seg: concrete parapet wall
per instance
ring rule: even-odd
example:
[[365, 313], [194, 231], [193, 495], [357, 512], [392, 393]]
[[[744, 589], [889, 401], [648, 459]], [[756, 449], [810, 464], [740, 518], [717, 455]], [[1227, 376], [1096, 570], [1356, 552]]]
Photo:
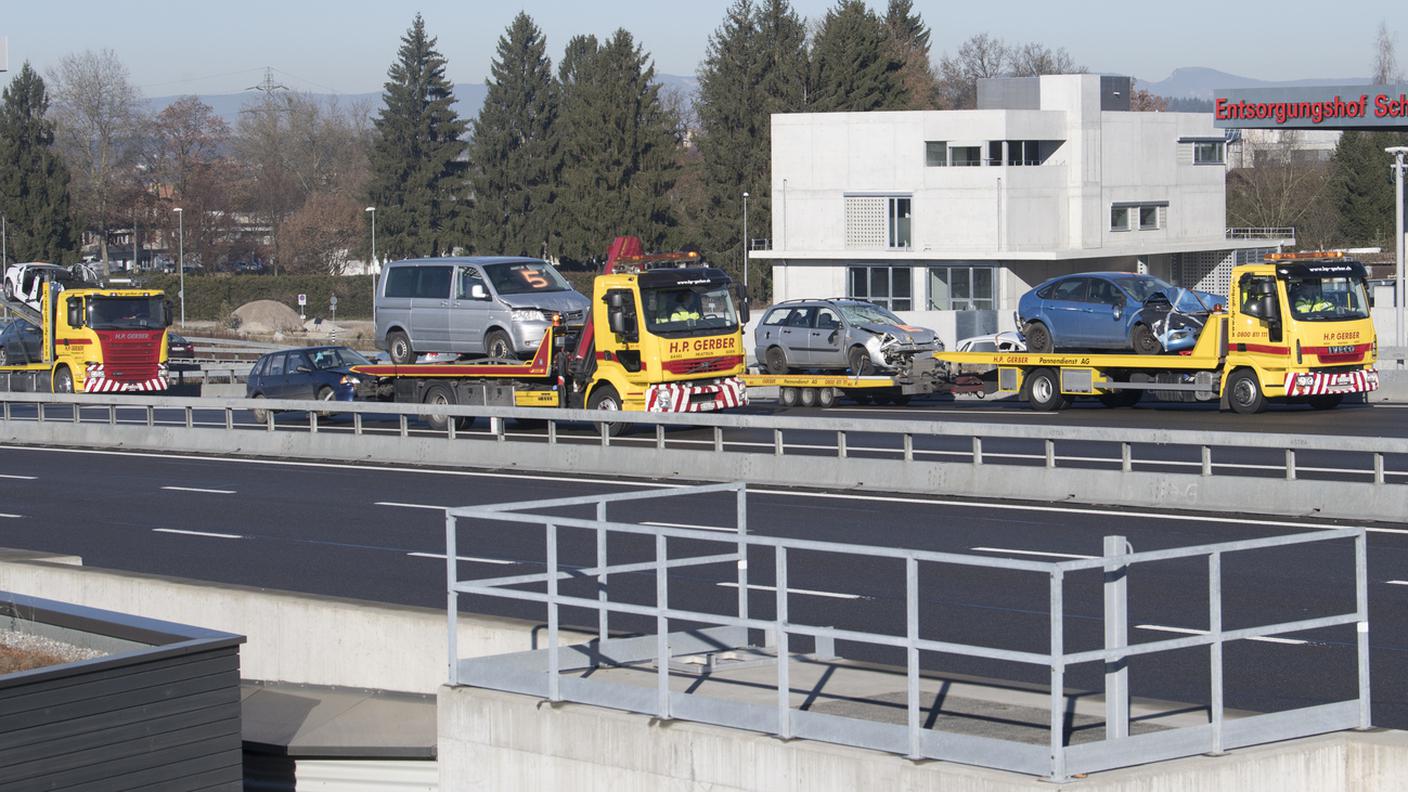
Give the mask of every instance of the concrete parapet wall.
[[[0, 579], [7, 591], [242, 634], [249, 638], [241, 651], [241, 677], [295, 683], [431, 693], [448, 679], [447, 626], [444, 610], [391, 605], [78, 566], [67, 563], [0, 556]], [[531, 649], [536, 631], [529, 622], [481, 616], [460, 618], [458, 640], [461, 657], [500, 654]], [[563, 632], [563, 642], [581, 642], [587, 636]]]
[[1203, 756], [1097, 774], [1069, 784], [1054, 784], [1030, 777], [942, 762], [915, 762], [896, 755], [802, 740], [788, 741], [754, 733], [679, 721], [660, 723], [647, 716], [577, 704], [551, 705], [536, 698], [479, 689], [442, 687], [439, 693], [439, 764], [441, 789], [477, 789], [511, 792], [556, 788], [592, 792], [841, 792], [860, 790], [905, 790], [909, 792], [1049, 792], [1066, 789], [1083, 792], [1207, 792], [1212, 789], [1245, 792], [1398, 792], [1408, 778], [1408, 734], [1401, 732], [1339, 733], [1238, 750], [1216, 758]]

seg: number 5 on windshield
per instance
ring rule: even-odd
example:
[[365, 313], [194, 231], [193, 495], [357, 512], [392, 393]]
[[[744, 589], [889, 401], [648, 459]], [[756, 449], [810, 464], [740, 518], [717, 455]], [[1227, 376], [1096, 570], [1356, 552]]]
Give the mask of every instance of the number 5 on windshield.
[[525, 269], [519, 271], [522, 278], [532, 287], [536, 289], [547, 288], [550, 284], [548, 279], [542, 275], [542, 271], [537, 269]]

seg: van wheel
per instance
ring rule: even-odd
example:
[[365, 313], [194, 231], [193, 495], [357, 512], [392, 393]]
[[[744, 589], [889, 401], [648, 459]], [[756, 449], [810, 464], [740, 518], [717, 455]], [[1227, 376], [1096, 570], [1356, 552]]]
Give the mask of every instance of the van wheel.
[[780, 347], [774, 346], [767, 349], [764, 355], [764, 361], [765, 367], [768, 373], [774, 375], [784, 375], [788, 373], [788, 367], [785, 353]]
[[397, 364], [409, 364], [415, 362], [416, 356], [408, 336], [403, 331], [391, 331], [386, 338], [386, 345], [391, 361]]
[[1158, 339], [1147, 325], [1139, 324], [1133, 328], [1131, 336], [1131, 345], [1136, 353], [1142, 355], [1152, 355], [1159, 354], [1164, 351]]
[[66, 366], [61, 366], [54, 373], [52, 384], [52, 389], [53, 393], [57, 393], [70, 394], [74, 392], [74, 380], [70, 369]]
[[[622, 402], [614, 388], [609, 385], [601, 385], [592, 391], [586, 407], [591, 410], [622, 411]], [[613, 422], [597, 422], [596, 426], [599, 433], [604, 427], [608, 436], [615, 437], [621, 435], [627, 425], [619, 421]]]
[[1241, 414], [1254, 414], [1262, 412], [1266, 405], [1266, 398], [1256, 375], [1252, 370], [1243, 368], [1235, 371], [1228, 377], [1226, 386], [1228, 402], [1234, 412]]
[[498, 359], [509, 359], [516, 356], [509, 336], [502, 330], [496, 329], [488, 332], [485, 338], [485, 351], [488, 357]]
[[1045, 412], [1059, 410], [1069, 405], [1069, 400], [1060, 393], [1059, 382], [1056, 374], [1052, 369], [1042, 368], [1034, 371], [1027, 376], [1023, 388], [1024, 396], [1033, 410]]
[[1051, 353], [1054, 349], [1052, 338], [1048, 329], [1042, 324], [1038, 322], [1032, 322], [1023, 332], [1026, 342], [1027, 351], [1035, 353]]

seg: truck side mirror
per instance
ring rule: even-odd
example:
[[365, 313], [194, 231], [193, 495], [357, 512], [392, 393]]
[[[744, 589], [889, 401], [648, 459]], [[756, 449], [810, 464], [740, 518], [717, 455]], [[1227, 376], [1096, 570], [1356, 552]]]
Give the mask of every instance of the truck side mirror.
[[163, 327], [168, 327], [172, 324], [174, 313], [173, 304], [170, 299], [165, 299], [163, 302], [164, 313], [163, 320]]
[[612, 332], [619, 335], [625, 335], [627, 328], [626, 318], [623, 310], [612, 307], [608, 313], [608, 320], [609, 326]]
[[737, 285], [738, 311], [740, 323], [746, 325], [750, 319], [749, 295], [746, 288], [741, 284]]
[[1244, 307], [1244, 313], [1263, 320], [1273, 320], [1277, 313], [1277, 308], [1274, 294], [1261, 294], [1248, 301]]
[[83, 326], [83, 307], [81, 298], [74, 298], [67, 301], [67, 320], [70, 327], [78, 328]]

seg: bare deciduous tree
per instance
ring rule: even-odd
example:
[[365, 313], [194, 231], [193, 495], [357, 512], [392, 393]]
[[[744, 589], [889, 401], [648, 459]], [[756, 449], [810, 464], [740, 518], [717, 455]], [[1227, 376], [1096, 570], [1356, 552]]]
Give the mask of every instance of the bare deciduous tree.
[[1330, 163], [1306, 159], [1300, 143], [1301, 134], [1293, 130], [1276, 130], [1263, 136], [1242, 138], [1241, 167], [1230, 169], [1227, 178], [1227, 209], [1229, 226], [1261, 228], [1295, 227], [1299, 244], [1308, 249], [1324, 249], [1334, 241], [1337, 216], [1332, 203], [1333, 172]]
[[1374, 68], [1374, 83], [1380, 85], [1395, 84], [1403, 81], [1403, 75], [1399, 68], [1396, 56], [1396, 50], [1393, 36], [1388, 29], [1386, 21], [1380, 21], [1376, 37]]
[[177, 223], [169, 209], [176, 205], [184, 209], [185, 246], [189, 256], [208, 267], [214, 266], [230, 249], [235, 232], [233, 193], [238, 184], [237, 168], [226, 156], [230, 137], [228, 125], [197, 97], [187, 96], [173, 102], [157, 115], [151, 127], [151, 138], [146, 157], [146, 175], [150, 181], [147, 192], [162, 199], [152, 222], [164, 228], [169, 238], [175, 237]]
[[82, 225], [97, 235], [99, 252], [105, 274], [108, 269], [107, 231], [123, 221], [140, 191], [134, 174], [142, 141], [140, 134], [145, 125], [141, 121], [140, 94], [131, 82], [127, 70], [112, 50], [90, 51], [65, 56], [49, 74], [57, 141], [73, 175], [73, 193]]
[[1009, 51], [1009, 76], [1036, 76], [1052, 74], [1069, 74], [1086, 73], [1086, 67], [1077, 64], [1064, 47], [1053, 50], [1046, 46], [1036, 42], [1031, 42]]
[[950, 109], [969, 109], [976, 106], [978, 79], [997, 77], [1022, 77], [1055, 74], [1085, 73], [1085, 67], [1077, 64], [1064, 48], [1053, 49], [1036, 42], [1019, 45], [1009, 45], [1001, 39], [985, 33], [979, 33], [964, 41], [955, 56], [944, 55], [938, 66], [940, 90], [946, 107]]

